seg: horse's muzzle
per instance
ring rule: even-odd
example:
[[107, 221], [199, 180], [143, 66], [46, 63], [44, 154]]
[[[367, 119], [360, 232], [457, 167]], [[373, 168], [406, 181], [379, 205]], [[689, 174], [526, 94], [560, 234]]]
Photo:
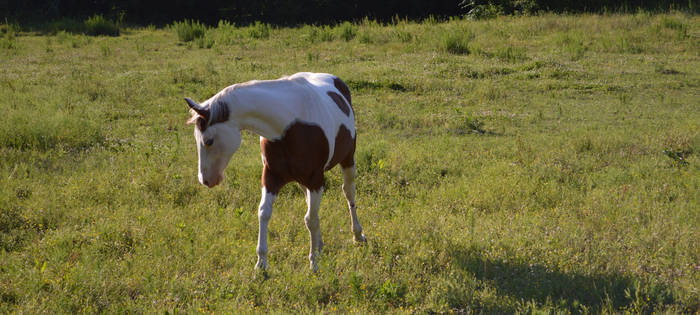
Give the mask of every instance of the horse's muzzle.
[[219, 175], [214, 177], [206, 178], [200, 173], [199, 176], [199, 182], [209, 188], [211, 188], [221, 183], [222, 179], [223, 179], [223, 175]]

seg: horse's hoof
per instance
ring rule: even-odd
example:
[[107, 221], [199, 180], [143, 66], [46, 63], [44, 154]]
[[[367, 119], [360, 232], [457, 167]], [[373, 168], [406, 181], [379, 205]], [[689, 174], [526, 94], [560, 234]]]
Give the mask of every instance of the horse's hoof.
[[320, 270], [319, 269], [318, 264], [314, 262], [310, 262], [310, 268], [311, 272], [315, 274], [316, 273]]
[[267, 267], [265, 264], [265, 268], [259, 268], [257, 264], [256, 265], [255, 270], [254, 279], [258, 279], [267, 280], [269, 277], [268, 270], [267, 272]]

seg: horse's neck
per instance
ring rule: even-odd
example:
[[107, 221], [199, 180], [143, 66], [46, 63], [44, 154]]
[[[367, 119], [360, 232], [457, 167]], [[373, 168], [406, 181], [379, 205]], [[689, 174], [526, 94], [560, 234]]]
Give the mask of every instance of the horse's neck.
[[249, 130], [263, 137], [270, 139], [276, 139], [281, 137], [286, 127], [296, 119], [300, 119], [304, 113], [302, 105], [303, 101], [299, 95], [298, 90], [294, 90], [294, 86], [283, 82], [279, 85], [272, 82], [260, 82], [262, 83], [236, 87], [230, 90], [228, 99], [231, 105], [232, 117], [237, 123], [241, 130]]

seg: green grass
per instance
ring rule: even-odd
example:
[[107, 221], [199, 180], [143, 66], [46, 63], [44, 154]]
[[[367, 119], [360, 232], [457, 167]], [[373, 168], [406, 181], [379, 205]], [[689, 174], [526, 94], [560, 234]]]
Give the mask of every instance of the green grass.
[[[201, 41], [182, 42], [176, 28], [125, 28], [119, 37], [92, 37], [62, 32], [49, 36], [17, 32], [4, 25], [0, 50], [0, 238], [0, 313], [253, 313], [379, 313], [692, 313], [700, 311], [700, 148], [700, 18], [685, 14], [651, 15], [643, 12], [633, 15], [549, 15], [416, 23], [398, 20], [388, 27], [367, 19], [357, 24], [279, 28], [260, 23], [241, 27], [223, 22], [202, 32]], [[344, 79], [352, 89], [358, 129], [358, 212], [369, 241], [364, 247], [353, 244], [338, 170], [327, 173], [327, 190], [322, 201], [321, 224], [325, 245], [318, 274], [308, 272], [308, 236], [303, 219], [306, 204], [297, 184], [285, 187], [276, 202], [270, 226], [268, 278], [254, 274], [260, 163], [257, 135], [246, 132], [221, 186], [209, 190], [197, 182], [196, 155], [185, 95], [202, 101], [229, 84], [255, 79], [271, 79], [300, 71], [332, 72]]]

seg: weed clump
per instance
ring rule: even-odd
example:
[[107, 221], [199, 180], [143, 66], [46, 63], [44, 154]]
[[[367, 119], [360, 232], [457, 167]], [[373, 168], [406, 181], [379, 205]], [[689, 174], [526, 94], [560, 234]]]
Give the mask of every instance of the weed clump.
[[461, 54], [465, 55], [471, 53], [470, 44], [471, 40], [474, 36], [470, 33], [465, 34], [461, 33], [454, 32], [443, 35], [439, 42], [439, 46], [442, 51], [445, 51], [451, 54]]
[[101, 15], [95, 15], [84, 21], [85, 34], [95, 36], [103, 35], [110, 36], [120, 36], [120, 30], [118, 26], [114, 21], [107, 19]]
[[357, 32], [357, 31], [354, 26], [350, 23], [346, 21], [338, 27], [338, 29], [339, 37], [346, 41], [350, 41], [351, 40], [356, 36]]
[[248, 32], [248, 36], [253, 39], [268, 39], [270, 35], [270, 32], [272, 28], [269, 24], [256, 21], [254, 24], [249, 27]]
[[361, 42], [360, 43], [368, 44], [372, 43], [372, 39], [370, 33], [366, 31], [362, 31], [364, 32], [361, 32], [359, 38], [357, 39]]
[[180, 22], [174, 22], [171, 27], [177, 33], [179, 41], [184, 42], [188, 42], [192, 41], [196, 39], [203, 38], [207, 30], [206, 26], [198, 21], [189, 20], [185, 20]]
[[16, 41], [14, 33], [11, 32], [7, 32], [0, 40], [0, 46], [4, 49], [13, 49], [17, 47]]
[[0, 47], [4, 49], [13, 49], [17, 48], [16, 39], [16, 34], [20, 27], [6, 22], [6, 24], [0, 24]]
[[471, 115], [460, 115], [448, 123], [448, 127], [453, 133], [457, 135], [478, 134], [482, 135], [487, 133], [486, 129], [484, 129], [484, 122], [475, 117]]
[[687, 29], [687, 26], [681, 22], [671, 17], [666, 16], [662, 16], [661, 21], [661, 26], [665, 28], [676, 30], [683, 30]]
[[219, 20], [217, 27], [210, 30], [206, 32], [206, 36], [202, 37], [201, 41], [205, 46], [209, 46], [215, 43], [217, 46], [222, 45], [231, 45], [235, 43], [238, 39], [242, 37], [240, 33], [236, 31], [236, 24], [223, 20]]
[[412, 42], [413, 36], [410, 32], [398, 30], [394, 32], [395, 37], [401, 42], [404, 43]]
[[516, 62], [521, 61], [527, 59], [526, 53], [524, 48], [520, 47], [514, 47], [508, 46], [510, 47], [500, 48], [496, 50], [495, 54], [499, 59], [510, 62]]

